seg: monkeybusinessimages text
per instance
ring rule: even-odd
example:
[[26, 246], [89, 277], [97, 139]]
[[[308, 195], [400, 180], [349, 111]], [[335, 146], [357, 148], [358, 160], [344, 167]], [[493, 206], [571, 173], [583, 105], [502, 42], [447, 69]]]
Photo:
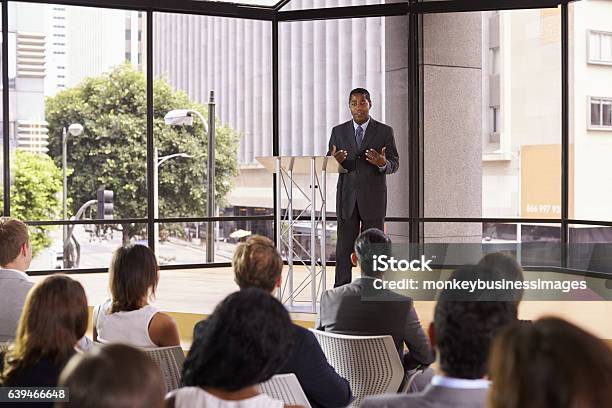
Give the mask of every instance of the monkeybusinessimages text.
[[[573, 290], [587, 290], [587, 285], [585, 281], [570, 281], [538, 279], [530, 280], [509, 280], [505, 279], [493, 280], [486, 280], [478, 279], [469, 281], [452, 279], [446, 280], [427, 280], [410, 278], [389, 280], [376, 277], [374, 281], [374, 288], [380, 290], [384, 289], [395, 290], [462, 290], [471, 292], [486, 290], [552, 290], [567, 293]], [[384, 255], [373, 255], [373, 271], [378, 274], [388, 272], [429, 272], [433, 271], [430, 265], [433, 260], [427, 258], [423, 255], [418, 259], [409, 260], [405, 259], [397, 259], [392, 256]]]

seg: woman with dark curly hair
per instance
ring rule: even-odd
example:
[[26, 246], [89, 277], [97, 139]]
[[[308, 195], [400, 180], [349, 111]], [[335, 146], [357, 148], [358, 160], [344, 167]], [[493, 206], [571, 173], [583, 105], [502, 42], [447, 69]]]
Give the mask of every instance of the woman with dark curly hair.
[[263, 290], [255, 288], [247, 288], [229, 295], [218, 305], [213, 313], [194, 333], [194, 340], [183, 367], [183, 383], [187, 386], [178, 390], [167, 402], [167, 407], [181, 408], [185, 407], [220, 408], [230, 407], [253, 408], [283, 408], [284, 403], [259, 392], [257, 385], [270, 379], [284, 364], [290, 353], [293, 341], [291, 323], [288, 313], [279, 301]]
[[492, 347], [489, 364], [489, 372], [492, 383], [489, 393], [489, 408], [595, 408], [612, 406], [612, 352], [607, 344], [585, 331], [559, 318], [543, 318], [531, 324], [517, 323], [502, 330], [497, 336]]
[[88, 311], [86, 294], [81, 284], [65, 275], [53, 275], [36, 284], [28, 294], [18, 327], [15, 342], [11, 346], [5, 358], [4, 370], [1, 377], [2, 386], [23, 387], [55, 387], [62, 370], [70, 358], [76, 353], [75, 346], [85, 333], [88, 321]]

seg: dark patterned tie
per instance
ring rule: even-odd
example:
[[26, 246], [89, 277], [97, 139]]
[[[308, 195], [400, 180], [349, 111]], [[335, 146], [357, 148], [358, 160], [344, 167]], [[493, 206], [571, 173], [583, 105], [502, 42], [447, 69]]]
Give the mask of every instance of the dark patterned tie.
[[356, 141], [358, 149], [360, 149], [363, 141], [364, 131], [363, 133], [363, 128], [360, 126], [358, 126], [356, 130]]

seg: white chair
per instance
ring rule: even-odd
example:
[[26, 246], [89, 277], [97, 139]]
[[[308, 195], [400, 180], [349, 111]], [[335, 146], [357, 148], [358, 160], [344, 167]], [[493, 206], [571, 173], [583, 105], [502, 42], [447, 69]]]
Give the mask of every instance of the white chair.
[[287, 405], [300, 405], [306, 408], [312, 408], [295, 374], [290, 373], [288, 374], [281, 374], [273, 376], [270, 380], [260, 384], [261, 392], [271, 397], [282, 401]]
[[170, 392], [181, 387], [181, 379], [182, 369], [185, 358], [185, 356], [181, 346], [173, 346], [169, 347], [147, 348], [141, 348], [161, 369], [164, 379], [166, 389], [166, 393]]
[[320, 331], [310, 329], [318, 341], [331, 366], [335, 368], [339, 375], [347, 379], [355, 398], [351, 406], [359, 406], [365, 397], [373, 395], [398, 392], [400, 386], [404, 377], [405, 372], [393, 340], [391, 336], [352, 336]]

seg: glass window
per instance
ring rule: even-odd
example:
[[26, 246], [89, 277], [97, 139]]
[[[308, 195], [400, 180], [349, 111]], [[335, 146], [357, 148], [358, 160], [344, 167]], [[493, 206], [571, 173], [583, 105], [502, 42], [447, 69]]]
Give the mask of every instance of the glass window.
[[605, 33], [607, 34], [602, 34], [601, 41], [601, 57], [602, 61], [611, 62], [612, 62], [612, 33]]
[[[47, 269], [57, 267], [57, 256], [64, 267], [105, 267], [112, 247], [146, 237], [146, 223], [121, 222], [123, 219], [147, 217], [146, 165], [146, 74], [144, 68], [125, 63], [125, 19], [134, 17], [139, 12], [85, 7], [57, 7], [48, 4], [9, 2], [10, 37], [15, 37], [16, 46], [8, 57], [15, 65], [14, 87], [10, 89], [11, 113], [9, 124], [11, 175], [11, 216], [30, 221], [53, 221], [63, 219], [92, 219], [103, 217], [117, 220], [116, 224], [94, 227], [78, 225], [68, 227], [52, 226], [36, 227], [33, 240], [37, 267]], [[67, 38], [65, 42], [48, 41], [58, 33]], [[63, 17], [68, 24], [61, 25], [53, 24], [54, 17]], [[98, 190], [110, 192], [98, 199]], [[101, 241], [94, 243], [92, 236]]]
[[427, 14], [423, 16], [423, 45], [424, 155], [424, 209], [426, 217], [490, 217], [561, 218], [561, 29], [560, 9], [530, 9], [493, 12], [474, 12]]
[[570, 267], [577, 269], [612, 273], [612, 227], [606, 226], [574, 224], [569, 226], [569, 233]]
[[608, 126], [608, 127], [612, 126], [612, 101], [605, 101], [603, 102], [602, 103], [602, 126]]
[[589, 62], [595, 62], [612, 63], [612, 32], [589, 31]]
[[439, 243], [439, 248], [445, 251], [444, 263], [457, 265], [477, 263], [484, 253], [496, 251], [511, 251], [517, 253], [517, 260], [524, 266], [561, 266], [560, 224], [522, 223], [469, 223], [447, 222], [436, 223], [430, 222], [424, 224], [424, 242], [434, 250]]
[[594, 126], [601, 126], [602, 121], [601, 120], [601, 100], [596, 99], [592, 99], [590, 104], [591, 110], [591, 125]]
[[[319, 21], [281, 22], [279, 26], [279, 70], [280, 96], [279, 111], [280, 133], [280, 154], [293, 156], [312, 155], [326, 155], [332, 128], [340, 124], [347, 123], [352, 119], [348, 101], [351, 90], [359, 87], [368, 89], [371, 99], [370, 117], [393, 128], [395, 142], [399, 157], [399, 168], [397, 172], [386, 176], [387, 190], [387, 217], [408, 217], [409, 198], [408, 193], [408, 104], [407, 100], [408, 72], [406, 64], [408, 49], [408, 19], [404, 16]], [[337, 174], [330, 174], [327, 179], [327, 211], [335, 215]], [[305, 174], [300, 180], [308, 189], [309, 181]], [[305, 202], [297, 202], [298, 208], [305, 208]], [[367, 128], [365, 138], [369, 137]]]

